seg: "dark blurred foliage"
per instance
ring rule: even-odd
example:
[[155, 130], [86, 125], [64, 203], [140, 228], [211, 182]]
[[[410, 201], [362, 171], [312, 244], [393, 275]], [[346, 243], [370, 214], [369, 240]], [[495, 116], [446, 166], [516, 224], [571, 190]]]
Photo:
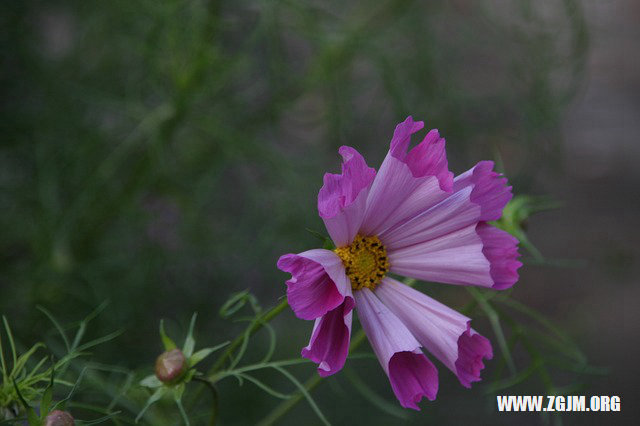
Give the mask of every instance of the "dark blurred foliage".
[[[303, 229], [324, 230], [314, 207], [323, 172], [338, 170], [337, 147], [347, 143], [363, 153], [371, 166], [377, 167], [385, 154], [395, 124], [410, 114], [446, 137], [450, 168], [459, 174], [481, 159], [495, 158], [519, 193], [535, 192], [535, 181], [558, 168], [559, 125], [564, 109], [581, 83], [588, 41], [580, 3], [572, 0], [546, 2], [524, 1], [257, 1], [2, 1], [2, 101], [0, 165], [0, 310], [11, 318], [19, 341], [37, 341], [50, 326], [34, 306], [43, 304], [63, 322], [76, 321], [105, 300], [111, 303], [91, 330], [97, 335], [124, 328], [117, 345], [105, 345], [98, 358], [131, 368], [150, 361], [158, 350], [156, 321], [163, 316], [183, 325], [193, 311], [199, 311], [201, 336], [209, 345], [234, 335], [217, 316], [218, 309], [231, 292], [249, 288], [267, 306], [284, 292], [284, 275], [274, 268], [278, 255], [318, 246], [316, 239]], [[306, 341], [309, 323], [278, 323], [280, 336], [290, 336], [281, 352], [293, 357]], [[453, 388], [453, 380], [441, 380], [441, 409], [431, 418], [435, 424], [453, 404], [473, 395]], [[356, 400], [363, 422], [386, 421], [364, 401]], [[321, 401], [327, 392], [349, 403], [339, 380], [318, 392]], [[274, 402], [256, 398], [249, 410], [264, 413]], [[241, 389], [228, 389], [228, 400], [243, 407]], [[465, 294], [442, 293], [455, 307], [464, 304]], [[386, 391], [386, 379], [378, 373], [369, 385]], [[349, 421], [347, 411], [333, 414], [337, 424]], [[228, 416], [227, 424], [248, 424]]]

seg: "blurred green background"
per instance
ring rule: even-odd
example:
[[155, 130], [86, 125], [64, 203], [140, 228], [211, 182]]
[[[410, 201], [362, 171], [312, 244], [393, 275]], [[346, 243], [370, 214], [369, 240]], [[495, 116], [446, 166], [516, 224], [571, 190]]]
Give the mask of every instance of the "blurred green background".
[[[364, 154], [370, 166], [379, 167], [396, 123], [411, 114], [446, 137], [450, 168], [458, 174], [484, 158], [500, 161], [517, 194], [548, 195], [564, 203], [562, 209], [531, 218], [529, 236], [547, 258], [560, 260], [561, 266], [525, 264], [512, 297], [543, 311], [571, 334], [596, 365], [613, 368], [608, 375], [592, 377], [577, 394], [624, 395], [616, 421], [631, 420], [638, 409], [624, 396], [638, 376], [637, 313], [637, 298], [638, 202], [628, 195], [637, 193], [638, 174], [630, 158], [640, 158], [634, 136], [639, 110], [637, 60], [631, 60], [640, 10], [631, 0], [610, 7], [579, 1], [297, 1], [28, 1], [2, 2], [2, 107], [0, 161], [0, 311], [9, 317], [18, 340], [26, 346], [53, 335], [51, 323], [34, 306], [46, 306], [63, 324], [77, 321], [107, 299], [110, 304], [92, 324], [90, 334], [97, 336], [122, 328], [125, 334], [96, 351], [96, 360], [133, 369], [150, 364], [160, 350], [156, 327], [160, 318], [168, 319], [176, 334], [183, 333], [192, 312], [197, 311], [199, 344], [209, 346], [237, 335], [243, 325], [220, 319], [217, 311], [232, 292], [248, 289], [269, 307], [283, 294], [286, 276], [274, 267], [279, 255], [319, 246], [317, 239], [304, 229], [325, 230], [314, 205], [324, 172], [339, 170], [338, 147], [346, 143]], [[485, 394], [481, 384], [470, 391], [461, 388], [450, 373], [440, 366], [440, 393], [435, 403], [422, 403], [422, 413], [407, 413], [412, 424], [460, 424], [480, 419], [480, 424], [537, 424], [555, 420], [535, 415], [497, 415], [494, 396]], [[335, 424], [395, 424], [399, 420], [375, 409], [340, 374], [317, 391], [318, 402]], [[254, 388], [228, 381], [221, 390], [221, 424], [251, 424], [265, 415], [278, 401]], [[275, 321], [280, 359], [294, 357], [306, 343], [312, 326], [287, 312]], [[353, 361], [371, 389], [393, 402], [388, 382], [374, 360]], [[470, 298], [461, 288], [425, 285], [421, 289], [460, 309]], [[314, 424], [318, 421], [302, 402], [282, 424]], [[565, 424], [599, 424], [604, 415], [574, 415], [563, 418]], [[539, 381], [533, 378], [511, 394], [542, 394]], [[475, 328], [494, 339], [485, 319], [479, 318]], [[296, 369], [302, 379], [314, 371], [307, 364]], [[280, 378], [264, 376], [277, 385]]]

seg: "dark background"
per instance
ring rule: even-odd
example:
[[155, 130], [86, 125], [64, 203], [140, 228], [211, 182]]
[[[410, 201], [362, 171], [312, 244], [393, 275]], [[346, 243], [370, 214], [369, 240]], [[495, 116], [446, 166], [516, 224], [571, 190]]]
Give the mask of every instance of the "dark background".
[[[566, 414], [555, 417], [496, 413], [495, 398], [482, 383], [467, 391], [440, 365], [440, 394], [419, 413], [406, 413], [411, 424], [588, 424], [625, 424], [637, 419], [638, 333], [639, 216], [640, 104], [640, 3], [633, 1], [414, 1], [300, 2], [114, 1], [106, 2], [66, 1], [3, 2], [1, 15], [2, 75], [0, 176], [0, 311], [9, 318], [19, 342], [25, 346], [53, 337], [52, 325], [35, 307], [46, 306], [63, 324], [78, 321], [106, 299], [111, 303], [93, 323], [89, 333], [98, 336], [122, 328], [125, 334], [94, 353], [98, 361], [134, 369], [149, 365], [161, 349], [156, 331], [159, 318], [167, 318], [176, 335], [183, 333], [191, 313], [197, 310], [199, 346], [209, 346], [234, 337], [243, 326], [220, 318], [217, 311], [232, 292], [248, 289], [268, 308], [283, 294], [286, 276], [274, 267], [279, 255], [320, 245], [305, 228], [324, 231], [314, 204], [324, 171], [339, 170], [338, 146], [355, 146], [376, 169], [385, 155], [395, 124], [410, 114], [446, 137], [450, 169], [459, 174], [482, 159], [500, 160], [516, 194], [549, 196], [562, 207], [529, 218], [528, 237], [549, 261], [536, 264], [524, 249], [525, 266], [511, 296], [553, 320], [581, 347], [598, 374], [553, 373], [557, 387], [578, 384], [574, 394], [622, 396], [621, 414]], [[344, 374], [332, 378], [313, 395], [334, 424], [392, 424], [399, 421], [361, 396]], [[252, 424], [279, 402], [247, 384], [240, 388], [230, 380], [222, 383], [221, 424]], [[312, 326], [287, 312], [273, 322], [280, 339], [276, 358], [292, 358], [307, 341]], [[350, 363], [371, 390], [395, 404], [386, 378], [375, 361], [353, 359]], [[459, 309], [471, 299], [463, 289], [420, 283], [420, 289]], [[535, 374], [505, 394], [547, 394], [542, 381]], [[314, 424], [316, 417], [303, 401], [282, 424]], [[495, 341], [486, 319], [477, 313], [474, 327]], [[303, 380], [313, 372], [311, 365], [292, 370]], [[283, 389], [290, 385], [267, 373], [264, 379]], [[498, 360], [490, 362], [484, 377], [494, 374]], [[524, 369], [528, 359], [515, 353], [517, 365]], [[264, 351], [260, 334], [252, 351]]]

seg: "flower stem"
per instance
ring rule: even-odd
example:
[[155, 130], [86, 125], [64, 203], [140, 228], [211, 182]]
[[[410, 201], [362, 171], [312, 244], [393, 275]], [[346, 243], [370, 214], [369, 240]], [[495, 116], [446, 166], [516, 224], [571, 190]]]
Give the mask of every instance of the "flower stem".
[[[302, 392], [298, 391], [290, 398], [283, 401], [272, 410], [267, 416], [257, 423], [260, 426], [268, 426], [272, 425], [287, 413], [299, 402], [305, 397]], [[361, 329], [355, 334], [350, 346], [349, 351], [351, 353], [365, 341], [366, 337], [364, 330]], [[305, 389], [309, 392], [323, 382], [323, 378], [315, 373], [304, 384]]]
[[[224, 352], [216, 361], [209, 370], [206, 376], [211, 377], [216, 372], [221, 369], [225, 362], [242, 343], [246, 336], [250, 336], [254, 334], [284, 310], [288, 305], [288, 301], [285, 297], [279, 304], [271, 308], [255, 321], [252, 321], [245, 331], [239, 335], [229, 344]], [[193, 406], [199, 399], [201, 394], [202, 388], [198, 388], [194, 393], [191, 403]]]
[[255, 321], [252, 322], [247, 328], [247, 330], [236, 337], [227, 348], [224, 353], [220, 356], [209, 370], [206, 376], [210, 376], [221, 368], [225, 362], [242, 343], [248, 331], [249, 336], [253, 335], [267, 323], [269, 322], [283, 311], [288, 305], [288, 300], [285, 298], [277, 305], [272, 308]]
[[212, 410], [209, 425], [213, 426], [215, 425], [218, 408], [218, 395], [217, 391], [215, 387], [209, 380], [198, 377], [194, 377], [193, 381], [197, 381], [204, 384], [210, 391], [212, 395]]

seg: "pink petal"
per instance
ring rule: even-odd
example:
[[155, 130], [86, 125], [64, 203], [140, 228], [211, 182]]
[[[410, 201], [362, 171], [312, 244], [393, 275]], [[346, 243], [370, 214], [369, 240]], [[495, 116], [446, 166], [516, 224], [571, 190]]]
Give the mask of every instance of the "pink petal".
[[302, 349], [301, 355], [319, 364], [318, 369], [319, 376], [325, 377], [333, 374], [342, 369], [348, 354], [352, 320], [352, 310], [354, 306], [354, 299], [346, 296], [344, 302], [336, 308], [316, 320], [310, 341], [308, 346]]
[[494, 282], [490, 272], [490, 263], [483, 253], [483, 241], [476, 231], [476, 225], [472, 224], [464, 228], [449, 233], [431, 240], [394, 250], [387, 250], [390, 266], [390, 271], [397, 274], [422, 280], [462, 285], [474, 285], [486, 287], [492, 287]]
[[483, 367], [482, 358], [491, 359], [492, 355], [491, 346], [487, 339], [477, 334], [469, 328], [470, 319], [420, 292], [401, 283], [387, 276], [376, 289], [375, 293], [379, 298], [403, 323], [422, 345], [448, 368], [457, 375], [461, 383], [466, 387], [470, 387], [470, 382], [480, 380], [480, 371]]
[[332, 251], [320, 249], [316, 249], [297, 254], [289, 254], [281, 256], [277, 264], [279, 269], [292, 274], [292, 278], [286, 282], [288, 301], [293, 311], [299, 318], [309, 320], [318, 318], [340, 305], [346, 296], [351, 296], [351, 286], [340, 258]]
[[435, 367], [422, 352], [411, 352], [405, 351], [394, 354], [389, 362], [389, 376], [392, 389], [403, 407], [421, 410], [416, 404], [425, 396], [431, 401], [435, 400], [438, 388], [438, 373]]
[[451, 191], [453, 183], [453, 175], [449, 172], [444, 147], [444, 139], [439, 138], [437, 131], [430, 131], [420, 144], [407, 153], [411, 135], [424, 127], [422, 122], [415, 122], [410, 116], [396, 127], [389, 151], [371, 187], [364, 220], [361, 231], [368, 235], [378, 235], [388, 228], [395, 226], [423, 211], [445, 198]]
[[481, 206], [482, 211], [480, 216], [479, 221], [488, 221], [497, 220], [501, 217], [503, 208], [512, 197], [511, 186], [507, 186], [507, 179], [493, 170], [494, 163], [491, 161], [481, 161], [471, 169], [455, 178], [453, 186], [455, 192], [456, 192], [467, 186], [472, 186], [471, 201]]
[[518, 250], [518, 240], [508, 233], [485, 223], [477, 225], [476, 231], [482, 239], [483, 247], [483, 253], [490, 263], [490, 273], [494, 283], [492, 288], [500, 290], [506, 289], [512, 287], [519, 278], [517, 270], [523, 264], [516, 259], [520, 256]]
[[468, 388], [472, 387], [470, 382], [481, 381], [480, 373], [484, 366], [483, 359], [492, 359], [493, 355], [491, 344], [488, 339], [476, 332], [468, 326], [467, 330], [459, 337], [457, 346], [458, 348], [458, 358], [455, 363], [456, 369], [456, 373], [462, 385]]
[[465, 187], [422, 213], [412, 218], [398, 227], [391, 228], [379, 235], [387, 250], [395, 250], [435, 239], [457, 230], [461, 229], [471, 224], [477, 223], [481, 210], [479, 206], [471, 201], [470, 196], [472, 187]]
[[402, 323], [367, 287], [355, 293], [356, 305], [358, 309], [360, 322], [368, 337], [371, 345], [383, 369], [389, 377], [394, 393], [403, 407], [419, 409], [416, 404], [424, 396], [431, 400], [435, 399], [438, 387], [437, 370], [420, 350], [420, 345], [409, 331]]
[[349, 244], [353, 239], [358, 231], [363, 219], [369, 188], [375, 177], [375, 170], [367, 166], [363, 157], [353, 148], [346, 146], [342, 146], [339, 151], [343, 158], [342, 171], [341, 175], [326, 173], [324, 177], [324, 184], [318, 195], [318, 210], [333, 241], [339, 247]]

